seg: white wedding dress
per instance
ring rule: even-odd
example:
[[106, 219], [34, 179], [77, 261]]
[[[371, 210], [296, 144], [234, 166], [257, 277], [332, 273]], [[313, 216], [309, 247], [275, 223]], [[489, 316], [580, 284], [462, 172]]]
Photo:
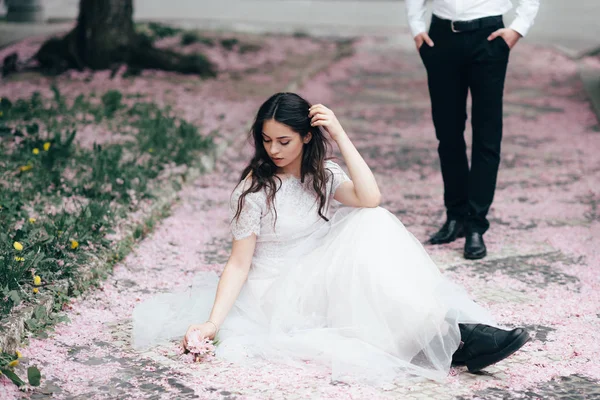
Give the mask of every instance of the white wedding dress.
[[[447, 375], [453, 354], [460, 342], [458, 322], [494, 323], [488, 312], [473, 302], [461, 288], [444, 278], [421, 245], [394, 215], [382, 208], [365, 209], [341, 208], [327, 222], [318, 216], [316, 198], [309, 185], [292, 176], [285, 176], [275, 198], [277, 217], [268, 209], [265, 192], [248, 194], [240, 218], [231, 225], [233, 238], [240, 239], [256, 233], [257, 244], [248, 278], [235, 305], [218, 333], [217, 357], [234, 362], [251, 362], [254, 357], [301, 366], [308, 360], [331, 366], [333, 380], [358, 379], [376, 383], [415, 376], [441, 380]], [[133, 347], [143, 348], [183, 336], [189, 324], [203, 322], [208, 318], [214, 299], [218, 277], [208, 272], [198, 274], [191, 291], [158, 295], [137, 306], [133, 314]], [[338, 186], [349, 178], [336, 163], [326, 160], [326, 167], [331, 174], [328, 183], [328, 196], [330, 203]], [[242, 188], [240, 183], [231, 197], [231, 210], [234, 215]]]

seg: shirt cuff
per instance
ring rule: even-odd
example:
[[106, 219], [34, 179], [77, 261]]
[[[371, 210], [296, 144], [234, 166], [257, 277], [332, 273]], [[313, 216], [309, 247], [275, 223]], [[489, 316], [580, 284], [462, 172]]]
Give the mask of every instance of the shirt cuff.
[[512, 29], [518, 32], [521, 36], [525, 37], [529, 30], [531, 26], [531, 24], [519, 17], [517, 17], [510, 26], [510, 29]]
[[421, 33], [426, 32], [427, 28], [425, 23], [421, 21], [410, 22], [410, 27], [413, 39], [416, 36]]

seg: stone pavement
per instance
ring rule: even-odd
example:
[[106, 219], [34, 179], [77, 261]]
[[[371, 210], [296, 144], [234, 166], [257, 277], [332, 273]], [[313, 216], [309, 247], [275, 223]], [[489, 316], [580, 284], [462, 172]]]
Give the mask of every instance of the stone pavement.
[[[523, 43], [511, 55], [505, 98], [505, 139], [496, 199], [490, 214], [492, 228], [486, 236], [490, 256], [481, 261], [465, 261], [461, 256], [462, 242], [426, 248], [447, 276], [464, 286], [476, 300], [489, 308], [501, 324], [526, 326], [535, 338], [522, 351], [476, 376], [454, 368], [446, 382], [397, 383], [383, 389], [330, 380], [327, 367], [309, 364], [301, 370], [261, 361], [248, 368], [216, 361], [189, 365], [178, 359], [175, 343], [138, 354], [130, 348], [131, 312], [136, 303], [155, 293], [186, 288], [196, 270], [220, 270], [227, 259], [229, 247], [227, 201], [248, 154], [242, 125], [219, 130], [230, 143], [214, 173], [204, 176], [182, 191], [180, 205], [129, 257], [116, 267], [113, 275], [97, 290], [74, 302], [67, 314], [72, 323], [59, 325], [48, 339], [32, 339], [22, 354], [40, 366], [45, 378], [43, 390], [26, 396], [37, 399], [49, 397], [75, 399], [106, 398], [307, 399], [315, 398], [372, 399], [485, 399], [600, 398], [600, 319], [599, 239], [600, 235], [600, 157], [600, 126], [585, 96], [576, 63], [554, 50]], [[434, 135], [430, 118], [425, 73], [415, 51], [398, 39], [364, 38], [354, 44], [354, 55], [340, 60], [296, 89], [313, 101], [331, 106], [374, 171], [383, 193], [383, 206], [395, 214], [422, 241], [443, 222], [442, 187]], [[210, 90], [185, 90], [187, 101], [204, 105], [211, 98], [230, 96], [226, 114], [236, 113], [249, 120], [259, 102], [271, 91], [285, 89], [259, 75], [236, 92], [225, 95], [207, 84]]]

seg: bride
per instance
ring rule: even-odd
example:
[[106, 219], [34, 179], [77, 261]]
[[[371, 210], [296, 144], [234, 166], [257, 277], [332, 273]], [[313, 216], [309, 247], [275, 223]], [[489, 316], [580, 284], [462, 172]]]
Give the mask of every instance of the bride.
[[[470, 299], [463, 289], [444, 278], [421, 245], [392, 213], [379, 207], [381, 196], [374, 176], [331, 110], [321, 104], [313, 105], [294, 93], [277, 93], [259, 108], [252, 130], [256, 152], [231, 197], [231, 229], [233, 240], [231, 254], [219, 279], [208, 273], [200, 274], [189, 292], [157, 295], [136, 307], [133, 316], [133, 339], [135, 348], [146, 347], [181, 336], [187, 327], [183, 342], [184, 347], [191, 332], [198, 331], [207, 338], [218, 338], [216, 357], [235, 362], [251, 361], [256, 358], [301, 365], [308, 361], [330, 365], [335, 380], [352, 377], [369, 381], [381, 381], [414, 376], [443, 380], [452, 364], [466, 365], [469, 371], [478, 371], [507, 357], [522, 347], [530, 337], [521, 327], [509, 331], [494, 327], [490, 314]], [[349, 176], [334, 162], [326, 159], [329, 144], [324, 132], [336, 143], [348, 168]], [[345, 206], [331, 216], [330, 209], [334, 200]]]

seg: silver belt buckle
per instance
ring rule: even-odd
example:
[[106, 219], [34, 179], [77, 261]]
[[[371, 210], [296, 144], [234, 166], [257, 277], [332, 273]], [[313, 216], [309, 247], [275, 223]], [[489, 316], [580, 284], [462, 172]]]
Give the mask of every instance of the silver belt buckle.
[[456, 30], [454, 26], [455, 21], [451, 21], [451, 28], [452, 32], [456, 33], [460, 33], [460, 31]]

